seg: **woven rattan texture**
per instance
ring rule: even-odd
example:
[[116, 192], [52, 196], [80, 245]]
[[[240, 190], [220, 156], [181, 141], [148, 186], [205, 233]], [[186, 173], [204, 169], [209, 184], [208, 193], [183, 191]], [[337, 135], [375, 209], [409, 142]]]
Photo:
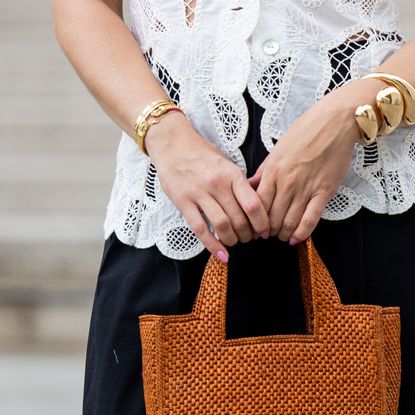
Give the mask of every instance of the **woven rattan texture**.
[[198, 295], [191, 314], [169, 316], [140, 315], [140, 328], [142, 347], [144, 391], [147, 415], [385, 415], [397, 415], [400, 380], [400, 316], [398, 307], [383, 308], [375, 305], [342, 305], [332, 278], [309, 238], [305, 243], [299, 245], [300, 270], [307, 321], [307, 334], [281, 335], [226, 339], [225, 330], [227, 284], [227, 266], [212, 256], [207, 264]]

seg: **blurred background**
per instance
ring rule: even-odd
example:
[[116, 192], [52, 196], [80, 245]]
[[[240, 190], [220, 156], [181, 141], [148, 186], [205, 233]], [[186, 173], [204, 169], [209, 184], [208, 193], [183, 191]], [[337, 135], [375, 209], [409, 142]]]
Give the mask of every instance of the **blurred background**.
[[[84, 356], [93, 296], [104, 243], [102, 226], [115, 168], [115, 155], [121, 132], [103, 112], [87, 91], [62, 53], [53, 34], [51, 14], [47, 0], [0, 0], [0, 369], [0, 413], [6, 415], [69, 415], [81, 414]], [[398, 0], [403, 30], [408, 39], [415, 36], [415, 2], [411, 0]]]

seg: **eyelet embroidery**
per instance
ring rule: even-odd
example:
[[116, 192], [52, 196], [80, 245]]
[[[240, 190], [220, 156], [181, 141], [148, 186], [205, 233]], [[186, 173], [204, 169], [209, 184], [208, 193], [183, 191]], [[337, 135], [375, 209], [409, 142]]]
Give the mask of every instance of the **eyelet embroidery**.
[[[181, 106], [197, 131], [220, 148], [246, 173], [246, 166], [240, 148], [246, 136], [248, 124], [248, 111], [242, 95], [246, 87], [254, 100], [265, 110], [260, 125], [261, 138], [269, 152], [285, 133], [294, 119], [329, 92], [373, 69], [406, 41], [399, 30], [397, 8], [392, 0], [281, 0], [231, 0], [227, 3], [201, 0], [129, 0], [132, 22], [131, 30], [153, 73], [172, 100]], [[123, 131], [117, 155], [117, 165], [104, 225], [105, 239], [114, 231], [122, 242], [141, 248], [156, 245], [165, 256], [185, 260], [196, 255], [205, 248], [190, 229], [184, 218], [161, 189], [156, 169], [149, 158], [140, 153], [131, 137]], [[415, 134], [409, 126], [367, 147], [355, 146], [350, 171], [321, 216], [326, 219], [337, 220], [351, 216], [364, 206], [375, 212], [392, 214], [402, 212], [415, 202]], [[278, 40], [279, 49], [275, 56], [265, 55], [250, 35]], [[308, 65], [313, 73], [309, 80], [304, 100], [299, 89]], [[339, 22], [337, 31], [324, 25], [327, 13]], [[264, 10], [273, 16], [274, 26], [264, 26]], [[294, 108], [293, 99], [299, 106]]]

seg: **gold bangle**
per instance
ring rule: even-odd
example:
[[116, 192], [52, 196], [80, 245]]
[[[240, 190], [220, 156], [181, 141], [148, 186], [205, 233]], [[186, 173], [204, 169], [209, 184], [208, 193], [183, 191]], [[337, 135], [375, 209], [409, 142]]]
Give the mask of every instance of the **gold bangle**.
[[401, 124], [404, 113], [404, 103], [403, 98], [399, 90], [393, 86], [389, 86], [382, 89], [376, 96], [376, 105], [382, 117], [382, 124], [378, 132], [378, 136], [387, 135], [391, 133]]
[[360, 134], [360, 138], [359, 142], [362, 146], [366, 146], [372, 144], [376, 139], [379, 129], [378, 117], [375, 111], [371, 105], [366, 104], [358, 107], [355, 112], [355, 117], [359, 128]]
[[[161, 99], [152, 102], [145, 107], [138, 117], [135, 123], [133, 128], [132, 135], [135, 141], [140, 149], [144, 154], [148, 156], [145, 144], [145, 138], [150, 126], [159, 123], [160, 117], [166, 113], [171, 110], [175, 110], [183, 112], [175, 103], [168, 99]], [[149, 117], [152, 117], [152, 120], [148, 120]]]
[[380, 90], [376, 96], [376, 106], [377, 112], [369, 105], [363, 105], [358, 107], [355, 112], [355, 116], [359, 127], [360, 135], [360, 139], [359, 143], [364, 146], [372, 144], [378, 136], [383, 136], [391, 133], [402, 124], [410, 125], [415, 124], [415, 89], [406, 81], [401, 78], [394, 75], [383, 73], [371, 73], [360, 78], [365, 79], [372, 78], [384, 81], [388, 86]]
[[401, 94], [403, 98], [404, 102], [404, 114], [402, 120], [404, 124], [409, 125], [415, 125], [415, 88], [408, 82], [402, 78], [398, 76], [392, 74], [384, 73], [379, 73], [376, 72], [365, 75], [362, 79], [367, 78], [373, 78], [382, 80], [387, 83], [397, 88]]

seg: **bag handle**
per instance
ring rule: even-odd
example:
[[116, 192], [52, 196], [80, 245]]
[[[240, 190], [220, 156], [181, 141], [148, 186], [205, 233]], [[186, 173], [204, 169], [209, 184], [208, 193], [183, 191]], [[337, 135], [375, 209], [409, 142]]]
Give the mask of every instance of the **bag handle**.
[[[307, 333], [317, 335], [327, 326], [331, 310], [341, 305], [339, 294], [332, 278], [316, 250], [311, 237], [297, 245], [298, 249], [299, 265], [304, 307], [306, 315]], [[224, 340], [226, 335], [225, 327], [228, 271], [228, 266], [212, 254], [206, 265], [199, 290], [193, 308], [192, 313], [209, 322], [210, 331], [207, 335], [215, 337], [219, 340]]]

